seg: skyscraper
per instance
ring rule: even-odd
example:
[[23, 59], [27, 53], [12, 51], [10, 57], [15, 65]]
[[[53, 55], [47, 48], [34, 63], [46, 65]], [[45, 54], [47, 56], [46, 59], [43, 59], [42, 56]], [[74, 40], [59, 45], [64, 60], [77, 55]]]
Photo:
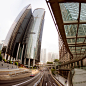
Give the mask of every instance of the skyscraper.
[[41, 59], [40, 57], [41, 60], [40, 61], [44, 63], [46, 63], [46, 49], [41, 49]]
[[40, 8], [34, 10], [32, 14], [32, 12], [31, 5], [29, 5], [25, 7], [20, 13], [14, 22], [10, 29], [6, 38], [5, 43], [4, 45], [7, 46], [5, 58], [7, 59], [10, 58], [11, 60], [11, 57], [16, 59], [16, 61], [21, 61], [19, 62], [29, 67], [30, 66], [32, 66], [36, 63], [34, 62], [39, 62], [40, 60], [40, 51], [41, 45], [42, 33], [44, 21], [44, 17], [45, 13], [44, 9]]

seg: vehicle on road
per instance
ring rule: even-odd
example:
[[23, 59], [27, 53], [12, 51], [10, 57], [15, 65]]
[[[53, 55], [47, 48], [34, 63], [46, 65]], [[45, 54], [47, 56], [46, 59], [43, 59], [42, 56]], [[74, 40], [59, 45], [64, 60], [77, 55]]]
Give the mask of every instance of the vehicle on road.
[[34, 74], [31, 74], [30, 77], [34, 77]]

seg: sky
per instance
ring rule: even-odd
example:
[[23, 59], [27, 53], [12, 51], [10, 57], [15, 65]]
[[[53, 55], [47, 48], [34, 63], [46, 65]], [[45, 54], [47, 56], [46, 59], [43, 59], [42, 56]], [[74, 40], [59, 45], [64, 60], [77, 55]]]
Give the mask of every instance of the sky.
[[42, 45], [41, 47], [46, 49], [48, 53], [49, 52], [58, 53], [58, 48], [59, 50], [58, 43], [58, 33], [56, 29], [52, 18], [46, 2], [45, 0], [0, 0], [0, 40], [5, 40], [5, 39], [10, 28], [12, 24], [16, 18], [23, 8], [29, 4], [31, 4], [32, 8], [32, 11], [37, 8], [44, 8], [46, 12], [45, 15], [45, 19], [43, 31], [42, 41]]

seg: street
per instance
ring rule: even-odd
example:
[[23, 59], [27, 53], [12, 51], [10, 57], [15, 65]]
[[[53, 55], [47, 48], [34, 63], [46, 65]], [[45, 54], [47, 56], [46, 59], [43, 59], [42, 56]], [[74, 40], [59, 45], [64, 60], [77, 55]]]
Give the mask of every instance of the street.
[[58, 85], [57, 84], [51, 76], [47, 68], [44, 72], [44, 74], [43, 85], [41, 86], [60, 86]]

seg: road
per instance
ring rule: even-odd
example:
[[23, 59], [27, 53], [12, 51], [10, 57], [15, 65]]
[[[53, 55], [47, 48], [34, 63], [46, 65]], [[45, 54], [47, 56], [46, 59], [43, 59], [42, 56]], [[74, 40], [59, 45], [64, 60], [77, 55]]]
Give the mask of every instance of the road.
[[0, 81], [0, 86], [33, 86], [35, 82], [36, 83], [38, 81], [41, 76], [41, 73], [36, 74], [34, 77], [28, 77], [21, 79], [16, 80], [4, 81]]
[[51, 76], [48, 70], [46, 69], [44, 72], [43, 85], [41, 86], [60, 86], [58, 85], [57, 84]]

